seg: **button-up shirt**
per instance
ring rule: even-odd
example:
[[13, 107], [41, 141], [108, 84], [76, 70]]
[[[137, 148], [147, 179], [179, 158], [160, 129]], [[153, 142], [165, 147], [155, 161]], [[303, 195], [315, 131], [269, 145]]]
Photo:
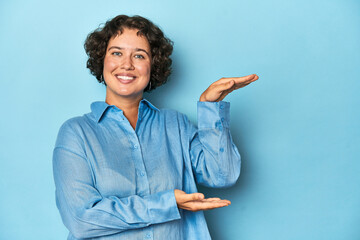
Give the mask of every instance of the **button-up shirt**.
[[80, 117], [73, 118], [65, 122], [60, 128], [53, 155], [53, 167], [56, 190], [56, 202], [64, 224], [70, 231], [68, 239], [132, 239], [162, 239], [166, 240], [189, 239], [210, 239], [203, 212], [194, 212], [178, 209], [173, 189], [179, 189], [189, 193], [197, 192], [196, 183], [211, 187], [227, 187], [235, 183], [240, 173], [240, 155], [232, 140], [229, 129], [229, 102], [198, 102], [198, 127], [194, 126], [185, 115], [173, 110], [159, 110], [144, 98], [139, 105], [137, 125], [134, 131], [121, 109], [103, 102], [91, 103], [91, 112]]

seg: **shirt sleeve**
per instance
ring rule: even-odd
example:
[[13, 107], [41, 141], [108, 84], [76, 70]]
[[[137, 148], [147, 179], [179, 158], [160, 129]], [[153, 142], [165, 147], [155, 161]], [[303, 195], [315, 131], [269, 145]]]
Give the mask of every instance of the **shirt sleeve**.
[[81, 142], [78, 136], [67, 128], [62, 128], [59, 133], [57, 142], [53, 154], [53, 169], [56, 188], [56, 202], [64, 223], [71, 233], [77, 238], [90, 238], [109, 235], [132, 229], [142, 228], [154, 224], [180, 219], [180, 215], [177, 206], [173, 190], [166, 191], [142, 197], [136, 195], [120, 198], [115, 196], [103, 197], [96, 188], [91, 168], [81, 148]]
[[198, 129], [189, 122], [188, 126], [189, 142], [189, 149], [191, 162], [196, 181], [201, 184], [210, 187], [228, 187], [235, 184], [240, 174], [241, 162], [240, 155], [237, 148], [233, 142], [229, 128], [230, 116], [230, 102], [220, 101], [222, 102], [198, 102]]

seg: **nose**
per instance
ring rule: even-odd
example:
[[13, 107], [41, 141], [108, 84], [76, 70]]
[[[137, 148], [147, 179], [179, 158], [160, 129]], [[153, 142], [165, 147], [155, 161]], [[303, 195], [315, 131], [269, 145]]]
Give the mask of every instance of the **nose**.
[[123, 58], [122, 67], [121, 65], [122, 69], [128, 70], [132, 70], [134, 69], [133, 60], [132, 62], [132, 58], [131, 56], [127, 56]]

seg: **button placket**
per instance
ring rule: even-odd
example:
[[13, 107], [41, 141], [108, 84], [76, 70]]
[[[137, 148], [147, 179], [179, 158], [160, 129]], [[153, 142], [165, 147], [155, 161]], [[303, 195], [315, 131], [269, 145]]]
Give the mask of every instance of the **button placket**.
[[220, 131], [222, 131], [223, 127], [222, 126], [222, 122], [221, 121], [217, 121], [215, 124], [215, 128], [216, 128]]
[[138, 138], [135, 132], [134, 133], [133, 132], [134, 136], [131, 140], [132, 140], [133, 160], [135, 165], [136, 175], [138, 176], [136, 179], [136, 193], [140, 196], [144, 196], [150, 193], [150, 188], [145, 166], [143, 156], [141, 149], [141, 146], [139, 142]]

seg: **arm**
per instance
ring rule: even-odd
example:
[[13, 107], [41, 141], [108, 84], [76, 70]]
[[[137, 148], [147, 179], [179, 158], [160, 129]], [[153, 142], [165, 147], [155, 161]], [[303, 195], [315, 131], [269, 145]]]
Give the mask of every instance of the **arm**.
[[198, 182], [211, 187], [224, 187], [229, 186], [235, 183], [240, 173], [240, 156], [237, 149], [232, 140], [229, 128], [229, 108], [230, 104], [222, 101], [228, 94], [235, 90], [246, 86], [252, 82], [258, 80], [258, 76], [254, 74], [243, 77], [235, 78], [223, 78], [215, 82], [208, 87], [200, 97], [200, 101], [198, 104], [198, 138], [195, 133], [190, 145], [192, 164], [197, 177]]
[[[228, 186], [235, 183], [240, 173], [240, 156], [235, 145], [233, 144], [229, 129], [229, 103], [221, 102], [226, 96], [228, 94], [235, 90], [246, 86], [259, 78], [257, 75], [254, 74], [243, 77], [237, 78], [223, 78], [210, 85], [201, 96], [198, 105], [198, 130], [184, 117], [186, 122], [185, 126], [190, 126], [187, 130], [191, 137], [190, 146], [190, 155], [192, 166], [198, 182], [208, 186], [217, 187]], [[180, 208], [192, 211], [207, 210], [230, 205], [230, 201], [217, 198], [205, 199], [202, 193], [197, 193], [187, 194], [179, 190], [175, 190], [175, 195], [177, 203]]]
[[[228, 114], [228, 103], [206, 103], [198, 102], [198, 114], [202, 117], [198, 119], [199, 130], [189, 121], [185, 115], [181, 115], [183, 124], [183, 135], [187, 139], [184, 148], [188, 150], [192, 169], [197, 183], [212, 187], [224, 187], [229, 186], [235, 183], [240, 173], [240, 156], [235, 145], [232, 142], [230, 133], [228, 127], [224, 128], [222, 124], [226, 125], [225, 118]], [[187, 194], [180, 190], [175, 190], [175, 196], [178, 207], [186, 210], [193, 211], [208, 210], [216, 208], [228, 206], [232, 203], [227, 200], [223, 200], [219, 198], [210, 198], [206, 199], [202, 193], [193, 193]], [[225, 114], [219, 114], [220, 110]]]
[[229, 108], [230, 104], [226, 102], [198, 102], [198, 130], [191, 124], [189, 130], [192, 134], [190, 140], [190, 156], [193, 169], [197, 182], [209, 187], [227, 187], [233, 185], [239, 177], [240, 171], [240, 156], [236, 147], [232, 140], [229, 128]]
[[78, 149], [81, 149], [78, 137], [67, 129], [64, 130], [59, 133], [58, 141], [54, 150], [53, 163], [54, 178], [56, 187], [56, 195], [57, 205], [65, 225], [76, 238], [89, 238], [103, 236], [113, 234], [132, 229], [141, 228], [154, 224], [175, 220], [180, 218], [173, 190], [166, 191], [142, 197], [135, 195], [122, 198], [115, 196], [104, 197], [97, 191], [91, 169], [85, 155]]

